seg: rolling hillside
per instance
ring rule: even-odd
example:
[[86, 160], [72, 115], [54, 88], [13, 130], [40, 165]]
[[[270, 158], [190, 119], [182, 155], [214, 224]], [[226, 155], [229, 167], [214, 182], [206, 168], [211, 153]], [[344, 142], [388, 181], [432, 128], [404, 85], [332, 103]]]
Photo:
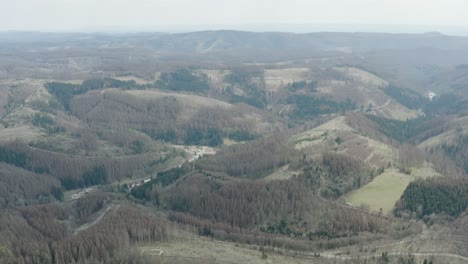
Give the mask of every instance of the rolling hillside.
[[[468, 60], [468, 38], [447, 36], [436, 33], [418, 34], [336, 33], [295, 34], [278, 32], [262, 33], [230, 31], [206, 31], [180, 34], [141, 33], [117, 34], [0, 33], [0, 263], [228, 263], [403, 263], [464, 263], [467, 259], [467, 189], [468, 127], [466, 89], [466, 64]], [[431, 101], [427, 95], [428, 90], [437, 93]]]

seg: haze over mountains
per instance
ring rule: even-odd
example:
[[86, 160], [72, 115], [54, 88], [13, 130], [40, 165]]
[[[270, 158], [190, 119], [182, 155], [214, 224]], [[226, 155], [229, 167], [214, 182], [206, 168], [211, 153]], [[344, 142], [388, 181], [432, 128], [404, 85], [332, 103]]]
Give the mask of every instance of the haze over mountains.
[[222, 30], [185, 33], [66, 33], [0, 32], [0, 263], [232, 263], [369, 263], [463, 263], [467, 261], [468, 120], [468, 37], [446, 35], [436, 32], [420, 34], [357, 33], [292, 33]]
[[468, 30], [462, 26], [439, 25], [383, 24], [336, 24], [314, 23], [286, 23], [280, 24], [268, 23], [260, 24], [178, 24], [158, 25], [150, 26], [145, 24], [132, 26], [124, 26], [86, 27], [63, 30], [49, 30], [45, 29], [27, 30], [2, 30], [5, 31], [21, 31], [25, 32], [30, 31], [68, 33], [72, 32], [77, 33], [93, 33], [102, 32], [116, 34], [141, 32], [182, 33], [205, 31], [218, 31], [227, 29], [236, 31], [259, 32], [281, 32], [298, 33], [323, 32], [340, 32], [344, 33], [363, 32], [371, 33], [374, 32], [396, 34], [420, 34], [428, 32], [439, 32], [446, 35], [453, 36], [468, 36]]
[[[258, 33], [231, 31], [205, 31], [201, 32], [176, 34], [156, 34], [150, 33], [109, 35], [101, 34], [20, 33], [1, 33], [0, 37], [3, 41], [1, 47], [2, 54], [7, 55], [17, 50], [24, 56], [30, 56], [36, 52], [46, 54], [63, 51], [79, 53], [85, 56], [95, 50], [108, 54], [111, 58], [124, 56], [128, 63], [142, 63], [142, 60], [158, 63], [169, 60], [189, 64], [215, 63], [220, 66], [238, 63], [279, 62], [283, 64], [292, 62], [306, 64], [311, 61], [326, 57], [329, 64], [356, 64], [374, 70], [388, 79], [401, 82], [410, 89], [416, 89], [421, 92], [431, 90], [441, 92], [447, 86], [457, 86], [445, 82], [456, 82], [465, 75], [464, 66], [468, 55], [467, 38], [448, 36], [436, 33], [416, 34], [341, 33], [315, 33], [303, 34], [281, 33]], [[129, 55], [118, 54], [119, 49]], [[455, 75], [447, 81], [446, 75]], [[83, 50], [88, 47], [92, 50]]]

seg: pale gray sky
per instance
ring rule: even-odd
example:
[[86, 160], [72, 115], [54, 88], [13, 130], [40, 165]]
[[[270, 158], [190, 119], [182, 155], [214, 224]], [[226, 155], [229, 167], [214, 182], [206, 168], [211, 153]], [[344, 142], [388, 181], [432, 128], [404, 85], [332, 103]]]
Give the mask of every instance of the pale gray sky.
[[[438, 30], [452, 26], [457, 26], [462, 30], [468, 27], [468, 0], [304, 0], [114, 0], [0, 0], [0, 30], [84, 31], [112, 29], [135, 30], [155, 30], [164, 31], [217, 29], [222, 28], [272, 30], [287, 30], [295, 25], [302, 25], [300, 31], [307, 31], [309, 24], [311, 32], [319, 30], [321, 24], [326, 31], [326, 25], [361, 25], [357, 30], [366, 30], [367, 25], [411, 25], [420, 26], [425, 25], [424, 30]], [[400, 31], [405, 31], [405, 27], [398, 26]]]

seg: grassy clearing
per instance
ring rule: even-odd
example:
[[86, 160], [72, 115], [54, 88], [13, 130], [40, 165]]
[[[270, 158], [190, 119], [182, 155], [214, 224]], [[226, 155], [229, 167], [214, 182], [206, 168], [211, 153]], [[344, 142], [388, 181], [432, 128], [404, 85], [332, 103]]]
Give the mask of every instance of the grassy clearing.
[[370, 183], [355, 191], [349, 194], [345, 197], [345, 201], [355, 206], [367, 205], [372, 211], [379, 211], [381, 207], [384, 213], [389, 214], [394, 206], [395, 202], [399, 199], [407, 186], [412, 180], [411, 176], [399, 173], [394, 169], [387, 171], [373, 179]]
[[269, 175], [261, 179], [264, 181], [283, 180], [287, 180], [291, 178], [295, 175], [300, 175], [301, 173], [301, 171], [293, 171], [289, 170], [289, 165], [285, 165]]
[[381, 207], [385, 214], [390, 214], [396, 202], [401, 196], [408, 185], [411, 182], [417, 178], [421, 177], [421, 178], [433, 176], [438, 176], [438, 173], [429, 167], [425, 167], [412, 170], [412, 174], [408, 175], [401, 173], [395, 168], [388, 169], [384, 173], [377, 176], [369, 183], [361, 188], [348, 194], [344, 197], [346, 202], [351, 204], [354, 206], [359, 206], [363, 205], [368, 206], [370, 210], [378, 212]]

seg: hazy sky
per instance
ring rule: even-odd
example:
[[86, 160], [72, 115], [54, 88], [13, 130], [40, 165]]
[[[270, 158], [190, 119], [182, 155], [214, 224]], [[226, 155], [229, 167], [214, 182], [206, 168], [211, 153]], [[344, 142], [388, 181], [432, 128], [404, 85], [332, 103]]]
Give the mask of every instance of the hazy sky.
[[[182, 30], [195, 30], [227, 27], [240, 28], [263, 28], [274, 31], [276, 25], [283, 25], [277, 29], [288, 29], [284, 25], [301, 25], [306, 31], [308, 25], [317, 30], [321, 28], [311, 26], [331, 24], [338, 25], [361, 25], [362, 29], [371, 24], [390, 25], [424, 25], [435, 26], [424, 28], [438, 30], [437, 26], [456, 26], [468, 28], [468, 0], [300, 0], [155, 0], [0, 0], [0, 30], [34, 30], [57, 31], [85, 31], [118, 28], [126, 30], [157, 30], [161, 31]], [[398, 27], [404, 32], [405, 27]]]

